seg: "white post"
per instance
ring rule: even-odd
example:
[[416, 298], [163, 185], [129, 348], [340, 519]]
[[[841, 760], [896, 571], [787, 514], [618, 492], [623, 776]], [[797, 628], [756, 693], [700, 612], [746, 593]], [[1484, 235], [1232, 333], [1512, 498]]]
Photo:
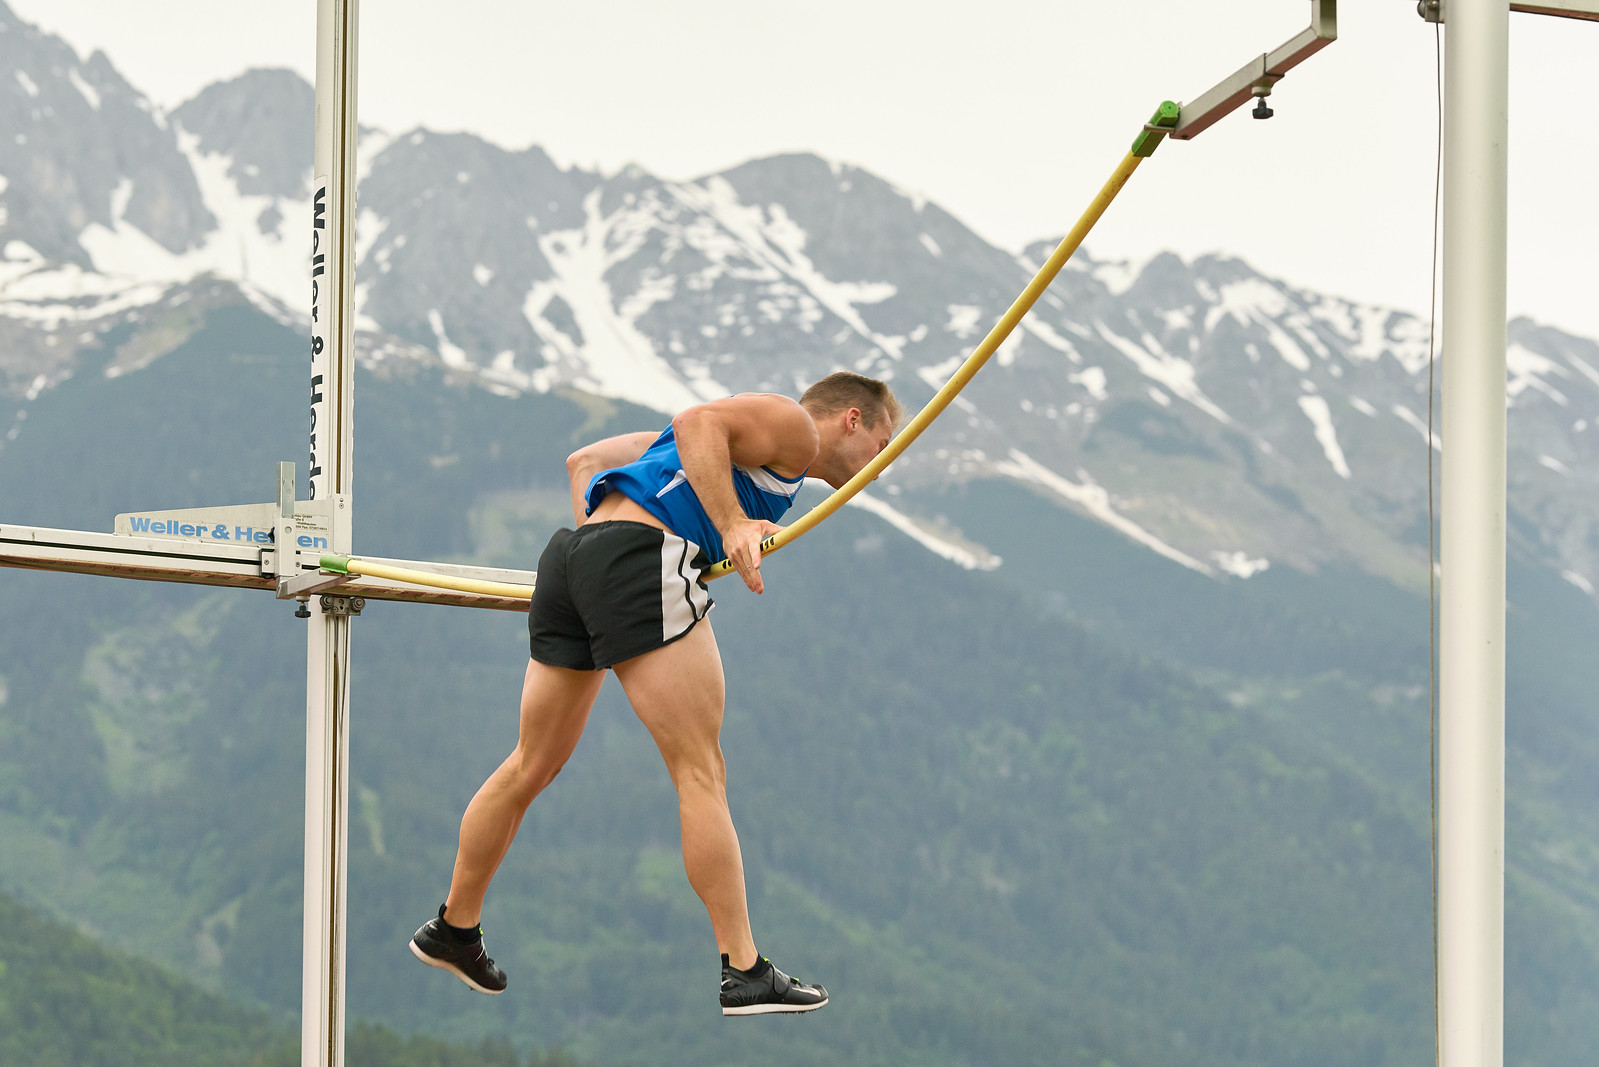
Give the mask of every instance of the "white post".
[[[356, 159], [356, 71], [358, 0], [318, 0], [315, 145], [313, 181], [312, 330], [309, 497], [334, 502], [328, 550], [345, 555], [351, 551], [349, 505], [353, 468], [353, 242]], [[350, 615], [323, 612], [318, 596], [309, 603], [307, 654], [306, 772], [301, 1067], [342, 1067], [344, 1061], [347, 863]]]
[[1443, 438], [1441, 515], [1439, 828], [1440, 1050], [1442, 1067], [1500, 1067], [1503, 1061], [1506, 447], [1506, 244], [1509, 0], [1445, 0], [1446, 29], [1443, 239]]

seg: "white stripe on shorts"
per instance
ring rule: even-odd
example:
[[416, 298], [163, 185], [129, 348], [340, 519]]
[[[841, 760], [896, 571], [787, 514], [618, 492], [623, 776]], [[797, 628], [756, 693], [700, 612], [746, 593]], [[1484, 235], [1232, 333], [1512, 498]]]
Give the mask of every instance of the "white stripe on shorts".
[[663, 531], [661, 597], [662, 643], [678, 638], [707, 613], [710, 603], [709, 591], [697, 581], [699, 571], [691, 564], [700, 552], [699, 546], [668, 531]]

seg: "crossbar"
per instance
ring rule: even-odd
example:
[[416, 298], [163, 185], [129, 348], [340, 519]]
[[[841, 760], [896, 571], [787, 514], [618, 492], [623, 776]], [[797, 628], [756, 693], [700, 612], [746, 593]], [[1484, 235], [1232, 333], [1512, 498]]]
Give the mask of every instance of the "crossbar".
[[[342, 594], [376, 600], [526, 612], [527, 596], [497, 595], [473, 589], [442, 588], [375, 575], [337, 576], [316, 587], [298, 588], [293, 584], [302, 580], [291, 559], [280, 568], [277, 547], [0, 524], [0, 566], [25, 570], [87, 574], [137, 580], [273, 591], [283, 600], [335, 588]], [[372, 562], [398, 569], [457, 577], [469, 582], [532, 586], [535, 572], [422, 561], [372, 558]], [[305, 577], [328, 578], [309, 571]]]

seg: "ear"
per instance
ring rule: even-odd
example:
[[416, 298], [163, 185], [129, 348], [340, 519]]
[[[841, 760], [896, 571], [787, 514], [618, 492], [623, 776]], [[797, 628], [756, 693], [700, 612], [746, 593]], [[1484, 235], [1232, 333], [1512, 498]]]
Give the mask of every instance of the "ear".
[[863, 422], [863, 412], [858, 408], [852, 407], [847, 410], [845, 420], [846, 432], [851, 434], [861, 427]]

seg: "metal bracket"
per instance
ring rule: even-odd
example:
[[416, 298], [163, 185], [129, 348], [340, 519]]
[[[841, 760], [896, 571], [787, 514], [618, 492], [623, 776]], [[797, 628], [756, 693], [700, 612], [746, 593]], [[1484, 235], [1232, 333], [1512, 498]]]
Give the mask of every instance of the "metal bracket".
[[311, 501], [295, 501], [295, 466], [291, 461], [278, 464], [278, 497], [274, 522], [275, 557], [272, 562], [277, 580], [278, 599], [300, 598], [352, 581], [351, 575], [322, 575], [319, 565], [321, 553], [335, 549], [348, 551], [350, 512], [347, 495], [342, 494]]
[[344, 574], [334, 574], [324, 573], [318, 570], [302, 572], [291, 576], [278, 576], [277, 599], [293, 599], [318, 593], [345, 585], [355, 580], [356, 576]]
[[1175, 140], [1192, 139], [1227, 114], [1253, 99], [1257, 100], [1256, 118], [1268, 117], [1271, 110], [1262, 103], [1270, 88], [1291, 69], [1336, 40], [1336, 0], [1311, 0], [1311, 25], [1270, 53], [1261, 55], [1181, 109], [1181, 117], [1169, 136]]
[[320, 604], [323, 614], [347, 616], [356, 616], [360, 614], [366, 603], [365, 597], [353, 596], [345, 596], [325, 594], [320, 597]]
[[1431, 23], [1442, 23], [1444, 20], [1442, 8], [1442, 0], [1417, 0], [1417, 13], [1425, 21]]

